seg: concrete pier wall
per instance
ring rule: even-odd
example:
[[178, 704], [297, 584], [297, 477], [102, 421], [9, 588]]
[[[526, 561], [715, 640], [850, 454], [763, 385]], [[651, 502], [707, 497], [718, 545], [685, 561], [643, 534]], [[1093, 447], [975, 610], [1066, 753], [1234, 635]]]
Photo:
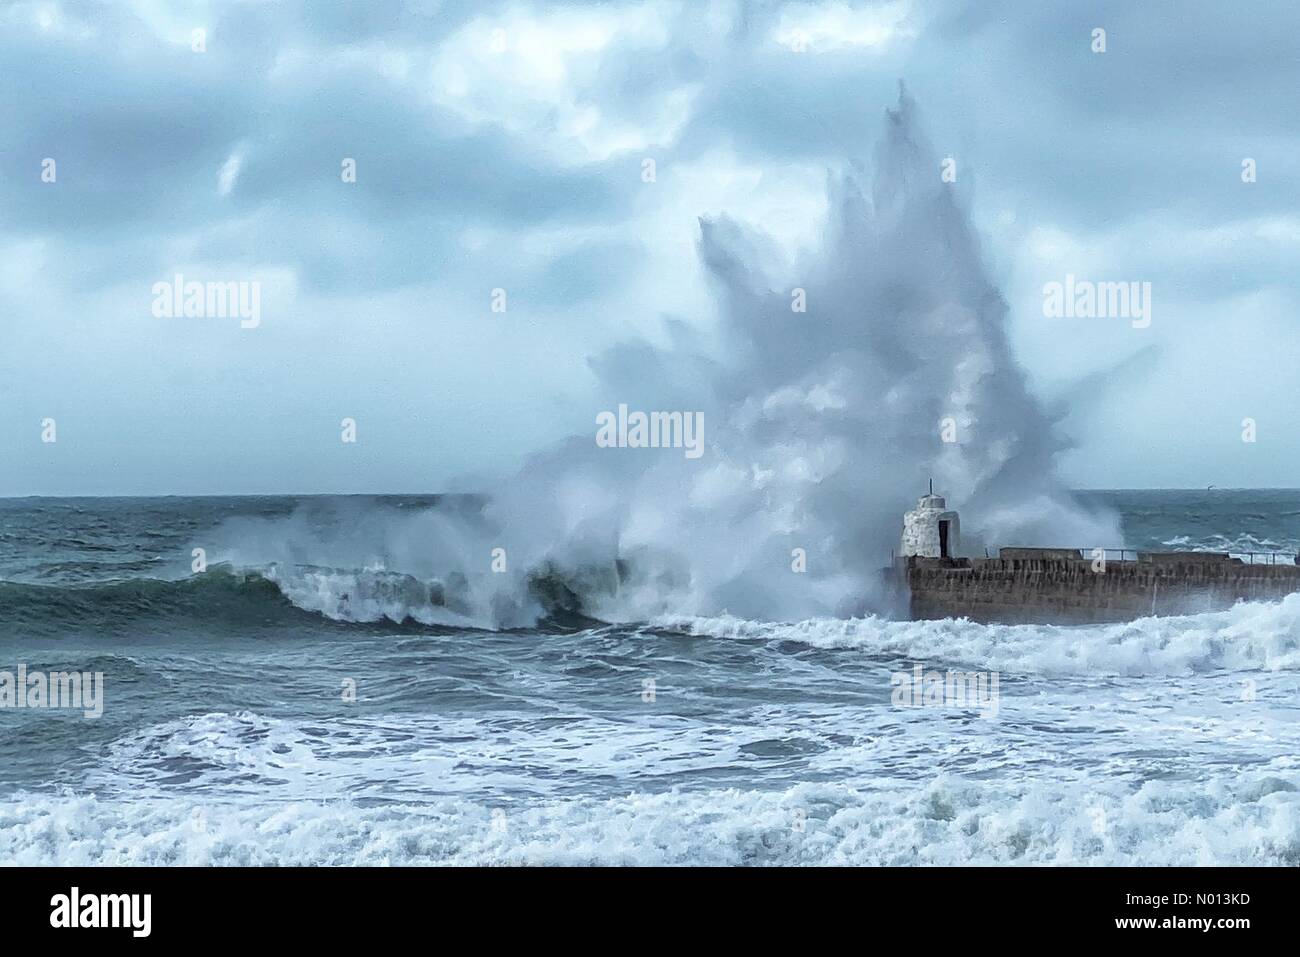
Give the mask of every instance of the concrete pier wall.
[[[1248, 564], [1219, 555], [1191, 553], [1144, 556], [1142, 560], [1106, 561], [1104, 571], [1095, 571], [1091, 559], [1058, 557], [1069, 552], [1055, 550], [1047, 556], [979, 559], [947, 559], [910, 556], [901, 560], [900, 577], [909, 588], [911, 617], [921, 619], [964, 617], [984, 622], [1072, 624], [1130, 620], [1144, 616], [1183, 614], [1227, 608], [1240, 600], [1277, 600], [1300, 589], [1300, 566]], [[1013, 554], [1026, 554], [1032, 550], [1016, 550]]]

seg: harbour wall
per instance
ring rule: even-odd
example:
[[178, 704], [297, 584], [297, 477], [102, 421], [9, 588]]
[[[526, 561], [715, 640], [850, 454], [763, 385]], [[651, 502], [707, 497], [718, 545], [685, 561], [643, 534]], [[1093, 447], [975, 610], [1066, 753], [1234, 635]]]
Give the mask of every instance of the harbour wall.
[[1095, 570], [1093, 561], [1068, 550], [1004, 549], [998, 558], [934, 558], [911, 556], [900, 560], [898, 579], [908, 587], [911, 616], [915, 619], [966, 617], [980, 622], [1077, 624], [1131, 620], [1152, 615], [1188, 614], [1230, 607], [1239, 600], [1277, 600], [1300, 589], [1300, 567], [1293, 564], [1248, 564], [1224, 555], [1200, 553], [1167, 553], [1140, 556], [1137, 560], [1111, 560]]

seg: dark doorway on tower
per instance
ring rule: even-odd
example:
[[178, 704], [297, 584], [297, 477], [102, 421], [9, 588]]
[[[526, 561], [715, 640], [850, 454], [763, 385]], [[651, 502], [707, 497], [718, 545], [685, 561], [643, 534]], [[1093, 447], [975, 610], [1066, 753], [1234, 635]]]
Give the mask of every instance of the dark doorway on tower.
[[949, 528], [950, 524], [949, 520], [939, 520], [939, 527], [940, 551], [940, 558], [949, 558]]

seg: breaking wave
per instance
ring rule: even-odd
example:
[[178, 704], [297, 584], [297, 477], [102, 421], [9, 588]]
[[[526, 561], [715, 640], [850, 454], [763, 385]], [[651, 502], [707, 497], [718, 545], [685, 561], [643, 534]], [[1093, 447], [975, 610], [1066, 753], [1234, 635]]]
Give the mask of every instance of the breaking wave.
[[[1007, 339], [1007, 305], [987, 275], [963, 199], [938, 173], [937, 159], [920, 130], [912, 100], [905, 94], [887, 116], [870, 177], [855, 163], [830, 174], [828, 212], [816, 249], [789, 254], [761, 232], [724, 215], [700, 220], [699, 262], [717, 289], [717, 322], [666, 322], [662, 345], [643, 340], [622, 343], [589, 360], [596, 388], [592, 416], [620, 407], [698, 412], [705, 423], [705, 453], [694, 459], [674, 449], [599, 449], [592, 430], [533, 456], [518, 475], [484, 489], [487, 500], [475, 513], [435, 506], [420, 513], [344, 515], [327, 537], [296, 518], [242, 524], [227, 536], [223, 558], [241, 567], [309, 565], [351, 568], [374, 557], [383, 568], [427, 581], [462, 581], [468, 617], [503, 627], [530, 626], [552, 602], [601, 620], [634, 621], [668, 613], [733, 613], [764, 619], [879, 613], [888, 600], [876, 576], [898, 539], [901, 516], [931, 478], [962, 510], [968, 549], [984, 544], [1120, 543], [1116, 515], [1080, 504], [1056, 476], [1055, 457], [1067, 444], [1052, 412], [1032, 395]], [[316, 597], [298, 587], [295, 600], [322, 606], [333, 600], [333, 584]], [[539, 596], [530, 584], [539, 579], [564, 582], [564, 589]], [[792, 290], [801, 290], [807, 312], [792, 311]], [[790, 570], [797, 549], [807, 558], [803, 573]]]
[[693, 635], [768, 641], [797, 641], [814, 647], [859, 649], [867, 653], [957, 664], [1005, 672], [1050, 675], [1187, 675], [1218, 670], [1300, 671], [1300, 593], [1276, 602], [1243, 602], [1226, 611], [1180, 616], [1146, 618], [1124, 623], [1075, 626], [978, 624], [968, 620], [892, 621], [877, 617], [846, 619], [815, 619], [786, 624], [756, 622], [729, 616], [713, 617], [665, 616], [654, 620], [651, 627]]
[[274, 806], [228, 804], [210, 799], [104, 800], [89, 796], [18, 794], [0, 804], [0, 858], [15, 865], [491, 865], [968, 865], [1029, 864], [1075, 865], [1300, 865], [1300, 795], [1293, 784], [1265, 773], [1199, 783], [1154, 781], [1133, 785], [1114, 781], [1010, 788], [1006, 781], [977, 782], [944, 777], [920, 787], [864, 790], [844, 785], [806, 784], [773, 793], [730, 789], [633, 795], [602, 800], [531, 802], [517, 808], [458, 800], [368, 808], [345, 802], [288, 801]]
[[[0, 602], [6, 623], [33, 635], [77, 625], [96, 627], [128, 626], [142, 621], [168, 620], [178, 625], [200, 623], [229, 626], [291, 624], [305, 621], [400, 626], [470, 629], [492, 627], [492, 620], [476, 617], [464, 578], [427, 579], [375, 567], [359, 569], [272, 565], [255, 571], [217, 564], [203, 573], [180, 579], [133, 578], [88, 585], [57, 585], [0, 581]], [[526, 585], [541, 624], [576, 626], [593, 621], [573, 612], [577, 601], [564, 580], [534, 574]]]
[[[875, 615], [850, 618], [818, 617], [795, 622], [765, 622], [733, 616], [660, 615], [630, 625], [642, 631], [757, 641], [791, 641], [827, 649], [857, 649], [869, 654], [946, 662], [1014, 673], [1077, 675], [1179, 675], [1221, 670], [1300, 671], [1300, 593], [1276, 602], [1242, 602], [1227, 610], [1190, 615], [1142, 618], [1131, 622], [1077, 626], [980, 624], [964, 619], [901, 621]], [[0, 598], [7, 620], [34, 634], [59, 631], [73, 624], [126, 627], [144, 620], [169, 620], [179, 629], [198, 623], [229, 626], [310, 623], [320, 626], [372, 626], [382, 631], [491, 628], [491, 622], [477, 618], [465, 581], [426, 580], [380, 569], [350, 570], [314, 567], [268, 568], [258, 572], [239, 572], [218, 566], [204, 574], [181, 580], [138, 579], [91, 586], [53, 586], [0, 582]], [[618, 588], [617, 571], [610, 571], [612, 581], [598, 586], [559, 576], [531, 578], [526, 588], [542, 622], [568, 631], [603, 624], [574, 610], [581, 603], [574, 589]]]

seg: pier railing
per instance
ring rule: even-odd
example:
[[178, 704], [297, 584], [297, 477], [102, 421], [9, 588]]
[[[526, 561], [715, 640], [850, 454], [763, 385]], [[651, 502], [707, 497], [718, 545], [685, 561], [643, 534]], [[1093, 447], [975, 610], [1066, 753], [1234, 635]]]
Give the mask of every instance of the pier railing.
[[1296, 554], [1285, 552], [1230, 552], [1230, 557], [1242, 559], [1245, 563], [1256, 564], [1283, 564], [1288, 565], [1297, 564]]
[[[1279, 551], [1227, 551], [1230, 558], [1238, 559], [1248, 564], [1291, 565], [1299, 564], [1296, 553]], [[1096, 551], [1103, 552], [1106, 561], [1138, 561], [1140, 551], [1150, 551], [1145, 549], [1133, 549], [1113, 547], [1099, 548], [1079, 548], [1079, 555], [1085, 559], [1097, 558]], [[990, 551], [986, 548], [986, 558]], [[1189, 551], [1188, 554], [1196, 554]]]
[[[1134, 549], [1112, 548], [1102, 548], [1104, 555], [1106, 561], [1125, 561], [1127, 560], [1136, 561], [1138, 557], [1138, 550]], [[1083, 557], [1094, 557], [1093, 553], [1096, 549], [1082, 549]]]
[[[1296, 564], [1297, 553], [1277, 551], [1238, 551], [1228, 550], [1229, 558], [1241, 559], [1244, 563], [1252, 564], [1289, 565]], [[1118, 560], [1138, 560], [1138, 552], [1147, 550], [1112, 548], [1105, 548], [1106, 561]], [[1084, 557], [1090, 557], [1093, 550], [1083, 549]]]

